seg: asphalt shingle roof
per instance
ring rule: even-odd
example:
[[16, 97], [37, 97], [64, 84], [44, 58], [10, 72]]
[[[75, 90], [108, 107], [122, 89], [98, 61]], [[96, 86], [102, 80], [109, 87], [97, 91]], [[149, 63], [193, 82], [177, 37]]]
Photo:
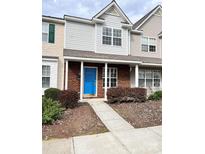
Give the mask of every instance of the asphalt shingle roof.
[[89, 58], [107, 59], [108, 59], [129, 61], [142, 61], [144, 63], [150, 63], [161, 64], [162, 62], [163, 61], [159, 58], [154, 58], [144, 57], [134, 56], [118, 55], [110, 54], [106, 54], [96, 53], [92, 51], [86, 51], [76, 50], [68, 49], [64, 49], [64, 56], [76, 57]]

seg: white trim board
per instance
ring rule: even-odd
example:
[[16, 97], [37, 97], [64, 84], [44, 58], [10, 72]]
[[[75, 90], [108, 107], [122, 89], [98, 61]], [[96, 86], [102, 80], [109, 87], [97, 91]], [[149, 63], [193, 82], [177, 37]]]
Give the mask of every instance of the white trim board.
[[88, 62], [92, 62], [105, 63], [105, 62], [110, 63], [115, 63], [130, 64], [140, 64], [143, 62], [139, 61], [131, 61], [121, 60], [107, 59], [92, 58], [75, 57], [65, 56], [64, 55], [64, 59], [67, 60], [82, 61]]
[[58, 59], [56, 58], [42, 58], [43, 61], [53, 61], [58, 62]]
[[162, 64], [150, 63], [142, 63], [139, 65], [146, 66], [162, 66]]

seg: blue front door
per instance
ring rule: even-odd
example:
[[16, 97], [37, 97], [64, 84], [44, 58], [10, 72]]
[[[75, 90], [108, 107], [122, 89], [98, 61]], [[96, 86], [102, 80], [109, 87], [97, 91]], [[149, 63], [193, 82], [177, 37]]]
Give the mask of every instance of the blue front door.
[[84, 94], [89, 95], [95, 95], [96, 93], [96, 68], [86, 67], [84, 69]]

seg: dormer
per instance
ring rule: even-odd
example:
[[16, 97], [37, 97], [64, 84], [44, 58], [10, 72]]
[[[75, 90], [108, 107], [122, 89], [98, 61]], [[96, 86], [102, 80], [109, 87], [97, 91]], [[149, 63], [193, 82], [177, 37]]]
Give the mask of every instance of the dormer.
[[109, 4], [98, 13], [91, 19], [96, 20], [104, 21], [95, 23], [95, 37], [96, 41], [95, 48], [95, 52], [98, 53], [114, 54], [123, 55], [128, 55], [129, 53], [129, 42], [130, 30], [132, 26], [131, 22], [119, 6], [115, 1], [113, 1]]

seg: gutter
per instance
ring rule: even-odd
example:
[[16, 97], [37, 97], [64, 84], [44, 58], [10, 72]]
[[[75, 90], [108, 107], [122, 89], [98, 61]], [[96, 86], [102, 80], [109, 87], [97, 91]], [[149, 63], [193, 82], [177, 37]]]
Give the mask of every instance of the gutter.
[[68, 56], [64, 56], [65, 61], [66, 59], [69, 60], [81, 61], [90, 62], [94, 62], [105, 63], [103, 62], [112, 63], [119, 63], [126, 64], [124, 63], [129, 64], [140, 64], [143, 62], [139, 61], [125, 60], [108, 59], [94, 58], [77, 57]]

